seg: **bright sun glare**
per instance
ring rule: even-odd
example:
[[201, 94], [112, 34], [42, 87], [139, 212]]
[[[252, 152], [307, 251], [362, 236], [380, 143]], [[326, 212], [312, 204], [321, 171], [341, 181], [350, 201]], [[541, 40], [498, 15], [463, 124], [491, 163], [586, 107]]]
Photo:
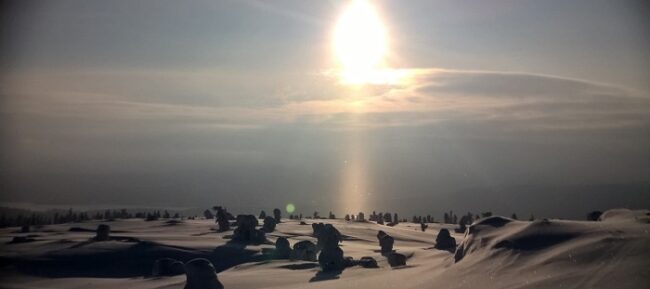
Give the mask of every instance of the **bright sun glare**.
[[366, 70], [374, 68], [379, 64], [385, 54], [387, 47], [385, 31], [380, 20], [373, 7], [366, 0], [354, 0], [340, 18], [337, 24], [335, 35], [335, 50], [344, 69], [355, 70]]
[[335, 53], [339, 61], [341, 69], [339, 74], [343, 82], [353, 84], [358, 84], [384, 82], [386, 75], [386, 71], [381, 72], [384, 59], [388, 50], [388, 41], [385, 29], [376, 11], [368, 1], [364, 0], [353, 0], [340, 17], [336, 25], [333, 44]]

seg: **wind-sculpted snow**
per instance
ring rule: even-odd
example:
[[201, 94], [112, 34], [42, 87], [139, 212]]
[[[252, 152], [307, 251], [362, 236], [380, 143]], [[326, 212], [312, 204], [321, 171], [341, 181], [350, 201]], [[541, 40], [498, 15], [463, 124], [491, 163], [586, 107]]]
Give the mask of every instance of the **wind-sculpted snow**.
[[640, 210], [618, 209], [613, 209], [605, 212], [600, 216], [599, 220], [606, 222], [613, 222], [620, 221], [624, 222], [635, 221], [643, 223], [650, 223], [650, 210]]
[[649, 281], [650, 251], [650, 226], [638, 221], [639, 216], [644, 216], [647, 211], [616, 210], [604, 212], [605, 219], [614, 218], [616, 222], [597, 222], [548, 219], [537, 220], [532, 222], [511, 220], [503, 217], [493, 217], [479, 220], [470, 226], [455, 253], [455, 263], [451, 272], [465, 272], [468, 277], [463, 282], [467, 284], [477, 284], [478, 280], [473, 275], [488, 268], [487, 275], [500, 285], [493, 288], [505, 288], [507, 284], [517, 284], [515, 288], [558, 288], [562, 287], [581, 288], [643, 288]]
[[[469, 226], [464, 236], [456, 231], [457, 226], [431, 223], [424, 233], [417, 223], [400, 223], [393, 227], [367, 222], [357, 222], [341, 220], [303, 220], [308, 226], [302, 225], [300, 220], [283, 220], [266, 236], [269, 242], [258, 244], [231, 241], [233, 231], [220, 232], [213, 220], [186, 220], [173, 226], [165, 226], [165, 221], [119, 220], [104, 223], [111, 226], [110, 241], [94, 241], [95, 230], [69, 230], [74, 227], [95, 228], [101, 223], [93, 222], [35, 227], [29, 232], [22, 233], [16, 228], [0, 229], [0, 288], [89, 288], [182, 289], [186, 284], [185, 274], [161, 274], [157, 277], [151, 277], [154, 264], [162, 258], [170, 258], [186, 264], [195, 258], [206, 258], [218, 274], [218, 281], [227, 289], [275, 288], [292, 289], [304, 288], [323, 289], [365, 288], [382, 289], [452, 288], [463, 289], [532, 288], [646, 288], [650, 281], [650, 225], [641, 221], [648, 211], [613, 211], [603, 213], [603, 221], [538, 220], [533, 222], [519, 221], [501, 217], [484, 218]], [[305, 260], [278, 258], [263, 253], [277, 250], [276, 243], [286, 249], [300, 247], [310, 241], [312, 250], [317, 250], [317, 239], [310, 224], [321, 222], [334, 225], [341, 235], [340, 248], [345, 256], [346, 268], [341, 272], [324, 272], [317, 261], [318, 253]], [[381, 252], [377, 237], [379, 230], [394, 238], [393, 251], [404, 259], [391, 260]], [[436, 237], [445, 228], [458, 245], [456, 253], [435, 249]], [[11, 243], [14, 236], [33, 239], [26, 243]], [[400, 266], [392, 268], [389, 261], [399, 261]]]
[[589, 230], [589, 228], [574, 222], [544, 219], [531, 222], [527, 222], [517, 221], [502, 217], [492, 217], [480, 220], [470, 226], [463, 241], [457, 249], [455, 255], [456, 262], [462, 260], [465, 256], [475, 251], [484, 249], [487, 250], [502, 249], [532, 251], [543, 250], [581, 236], [585, 236]]

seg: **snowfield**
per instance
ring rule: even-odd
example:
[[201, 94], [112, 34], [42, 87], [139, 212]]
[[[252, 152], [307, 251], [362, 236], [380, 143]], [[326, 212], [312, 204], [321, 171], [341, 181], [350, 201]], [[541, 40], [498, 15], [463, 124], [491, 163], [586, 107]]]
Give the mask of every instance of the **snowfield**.
[[[403, 223], [390, 227], [369, 222], [362, 223], [339, 220], [304, 220], [308, 225], [315, 221], [333, 224], [343, 235], [342, 249], [345, 255], [357, 260], [364, 256], [375, 257], [380, 268], [349, 267], [339, 274], [321, 272], [317, 262], [281, 260], [270, 260], [261, 253], [266, 248], [273, 248], [276, 237], [285, 236], [292, 245], [301, 240], [313, 240], [312, 227], [295, 220], [283, 220], [272, 233], [267, 233], [269, 244], [246, 246], [229, 242], [232, 231], [216, 233], [214, 220], [184, 220], [176, 223], [165, 220], [147, 222], [137, 219], [42, 226], [27, 233], [19, 233], [19, 228], [0, 229], [0, 288], [160, 288], [184, 288], [186, 275], [167, 277], [150, 277], [155, 259], [170, 257], [184, 262], [200, 257], [211, 260], [218, 272], [218, 278], [226, 289], [271, 288], [295, 289], [314, 288], [365, 288], [369, 289], [398, 288], [650, 288], [650, 210], [634, 211], [619, 209], [605, 212], [599, 222], [560, 220], [517, 221], [501, 217], [492, 217], [478, 220], [464, 233], [455, 232], [453, 225], [430, 224], [426, 232], [421, 232], [419, 224]], [[391, 268], [380, 252], [377, 237], [378, 230], [383, 230], [395, 239], [394, 250], [407, 256], [407, 266]], [[456, 252], [433, 249], [438, 230], [448, 228], [458, 245]], [[109, 241], [91, 241], [96, 227], [101, 223], [110, 225], [114, 239]], [[30, 242], [11, 242], [16, 235], [31, 238]]]

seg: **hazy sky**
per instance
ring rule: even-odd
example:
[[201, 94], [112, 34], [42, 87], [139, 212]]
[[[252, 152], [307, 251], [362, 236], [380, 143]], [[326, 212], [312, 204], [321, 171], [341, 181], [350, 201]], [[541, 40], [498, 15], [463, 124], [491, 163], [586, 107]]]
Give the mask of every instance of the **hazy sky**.
[[[606, 209], [603, 205], [650, 207], [650, 7], [643, 1], [372, 1], [386, 30], [389, 45], [385, 65], [408, 74], [408, 82], [346, 86], [334, 73], [338, 62], [331, 46], [334, 28], [348, 1], [4, 1], [0, 26], [0, 131], [2, 139], [0, 173], [0, 201], [56, 204], [208, 207], [216, 203], [240, 210], [272, 209], [292, 202], [302, 212], [333, 210], [338, 213], [372, 209], [436, 214], [443, 209], [570, 215], [572, 210]], [[564, 206], [544, 208], [544, 200], [552, 204], [561, 198]]]

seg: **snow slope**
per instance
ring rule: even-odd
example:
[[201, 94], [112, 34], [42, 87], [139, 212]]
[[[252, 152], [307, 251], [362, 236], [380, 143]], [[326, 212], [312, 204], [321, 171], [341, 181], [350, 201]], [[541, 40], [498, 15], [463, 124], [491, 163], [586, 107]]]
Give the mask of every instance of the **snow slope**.
[[[341, 220], [317, 220], [333, 224], [344, 236], [342, 248], [346, 255], [358, 259], [363, 256], [372, 256], [379, 262], [379, 269], [350, 267], [338, 275], [321, 273], [317, 263], [285, 260], [268, 260], [261, 255], [262, 248], [273, 248], [271, 244], [244, 247], [228, 243], [231, 232], [217, 233], [212, 220], [187, 220], [177, 224], [169, 224], [164, 221], [118, 220], [110, 223], [114, 236], [126, 237], [118, 240], [102, 242], [88, 242], [94, 233], [83, 229], [94, 229], [99, 223], [94, 222], [45, 226], [26, 234], [17, 233], [17, 227], [0, 230], [0, 260], [3, 265], [0, 275], [0, 288], [184, 288], [184, 275], [153, 278], [149, 276], [153, 262], [157, 258], [170, 257], [184, 261], [203, 256], [212, 261], [219, 272], [218, 277], [226, 288], [374, 288], [647, 288], [650, 282], [650, 225], [646, 222], [649, 211], [620, 210], [604, 212], [601, 222], [591, 222], [560, 220], [518, 221], [497, 217], [479, 220], [464, 234], [455, 233], [451, 225], [431, 224], [426, 232], [421, 232], [418, 224], [401, 224], [391, 227], [369, 223], [358, 223]], [[380, 253], [376, 235], [381, 229], [395, 238], [395, 249], [408, 257], [407, 266], [392, 269]], [[292, 245], [301, 240], [313, 240], [311, 226], [285, 219], [268, 238], [271, 243], [279, 236], [286, 236]], [[443, 227], [448, 228], [459, 244], [456, 254], [433, 249], [436, 234]], [[34, 242], [11, 244], [11, 237], [32, 235]], [[71, 227], [83, 228], [71, 231]]]

